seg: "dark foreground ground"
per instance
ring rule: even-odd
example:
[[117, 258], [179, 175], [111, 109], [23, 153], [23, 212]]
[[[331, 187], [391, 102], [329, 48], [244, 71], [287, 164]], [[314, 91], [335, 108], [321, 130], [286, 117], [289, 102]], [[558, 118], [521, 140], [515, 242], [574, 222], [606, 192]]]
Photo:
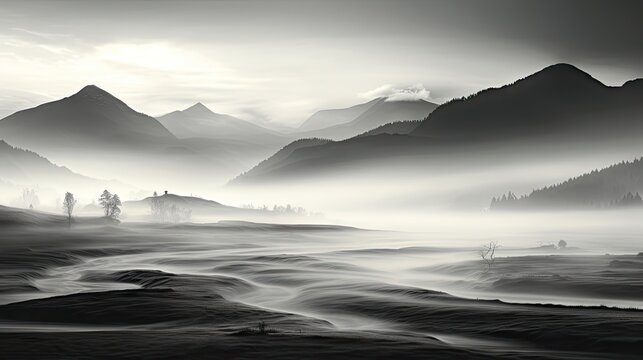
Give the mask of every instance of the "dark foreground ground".
[[[123, 225], [117, 226], [92, 225], [70, 229], [45, 223], [4, 225], [0, 243], [0, 359], [249, 359], [264, 358], [297, 359], [355, 358], [376, 359], [409, 358], [426, 359], [640, 359], [643, 342], [643, 311], [624, 308], [515, 304], [494, 300], [466, 299], [416, 286], [404, 285], [403, 274], [367, 266], [366, 259], [374, 256], [378, 265], [402, 256], [415, 259], [436, 255], [436, 248], [364, 249], [341, 250], [344, 242], [369, 237], [368, 245], [378, 241], [376, 233], [337, 227], [278, 226], [236, 223], [202, 226]], [[482, 273], [474, 260], [429, 267], [410, 266], [409, 274], [442, 272], [478, 283], [486, 291], [520, 291], [524, 295], [571, 294], [575, 296], [613, 296], [614, 300], [641, 301], [643, 258], [635, 254], [608, 256], [523, 256], [499, 259], [493, 270]], [[519, 276], [519, 271], [544, 274], [536, 277]], [[501, 271], [512, 272], [503, 278]]]

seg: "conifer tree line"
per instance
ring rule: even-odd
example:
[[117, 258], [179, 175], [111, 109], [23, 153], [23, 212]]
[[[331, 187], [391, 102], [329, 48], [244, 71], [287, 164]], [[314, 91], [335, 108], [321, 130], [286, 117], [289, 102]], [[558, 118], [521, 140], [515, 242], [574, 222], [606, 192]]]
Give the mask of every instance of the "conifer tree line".
[[643, 201], [640, 194], [643, 190], [643, 157], [632, 161], [624, 161], [600, 170], [596, 169], [580, 176], [571, 178], [560, 183], [534, 190], [529, 194], [518, 196], [510, 191], [505, 194], [491, 199], [490, 210], [536, 209], [541, 208], [588, 208], [603, 209], [643, 206]]

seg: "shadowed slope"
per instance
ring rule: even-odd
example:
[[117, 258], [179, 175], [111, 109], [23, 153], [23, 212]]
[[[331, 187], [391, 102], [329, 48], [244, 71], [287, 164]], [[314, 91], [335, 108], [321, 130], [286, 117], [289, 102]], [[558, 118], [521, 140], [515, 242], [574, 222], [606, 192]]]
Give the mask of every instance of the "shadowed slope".
[[462, 99], [457, 99], [443, 105], [429, 116], [412, 134], [419, 136], [454, 138], [483, 139], [531, 138], [551, 134], [576, 137], [587, 135], [605, 135], [604, 131], [618, 134], [632, 129], [643, 130], [643, 122], [639, 119], [643, 112], [643, 106], [639, 100], [643, 93], [635, 85], [636, 81], [620, 87], [609, 88], [588, 74], [569, 64], [557, 64], [546, 68], [515, 83], [498, 88], [488, 89]]

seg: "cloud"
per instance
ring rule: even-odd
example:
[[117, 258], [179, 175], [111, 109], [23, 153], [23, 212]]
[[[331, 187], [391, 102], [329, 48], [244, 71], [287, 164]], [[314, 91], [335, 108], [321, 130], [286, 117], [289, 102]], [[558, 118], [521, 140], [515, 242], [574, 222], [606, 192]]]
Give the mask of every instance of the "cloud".
[[253, 122], [257, 123], [261, 123], [265, 124], [270, 123], [273, 121], [270, 116], [260, 109], [256, 107], [245, 107], [240, 109], [241, 114], [242, 118], [247, 119]]
[[430, 91], [425, 88], [422, 83], [417, 84], [405, 87], [397, 87], [389, 84], [381, 86], [366, 92], [359, 94], [360, 97], [368, 99], [383, 97], [385, 97], [387, 101], [393, 102], [398, 101], [405, 101], [430, 100]]

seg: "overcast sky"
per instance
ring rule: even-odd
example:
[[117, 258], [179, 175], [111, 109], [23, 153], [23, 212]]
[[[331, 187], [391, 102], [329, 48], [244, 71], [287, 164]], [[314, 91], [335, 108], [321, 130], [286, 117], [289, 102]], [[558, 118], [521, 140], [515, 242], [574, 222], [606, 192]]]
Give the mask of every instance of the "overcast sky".
[[158, 115], [201, 102], [217, 112], [228, 113], [259, 122], [266, 121], [295, 125], [318, 109], [355, 105], [377, 95], [397, 98], [420, 98], [440, 102], [488, 87], [505, 84], [555, 62], [570, 62], [610, 85], [619, 85], [628, 79], [643, 77], [643, 26], [640, 17], [643, 12], [643, 1], [519, 1], [446, 0], [442, 1], [360, 1], [356, 0], [294, 1], [245, 0], [227, 1], [69, 1], [0, 0], [0, 116], [47, 101], [71, 95], [87, 84], [96, 84], [145, 114]]

